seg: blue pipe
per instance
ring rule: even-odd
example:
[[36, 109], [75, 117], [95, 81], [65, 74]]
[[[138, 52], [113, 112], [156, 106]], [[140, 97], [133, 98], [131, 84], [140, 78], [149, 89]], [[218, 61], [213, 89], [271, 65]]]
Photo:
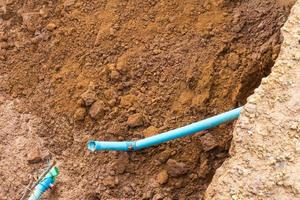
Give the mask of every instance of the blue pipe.
[[108, 142], [106, 141], [89, 141], [87, 146], [90, 151], [103, 150], [126, 151], [133, 151], [142, 149], [156, 145], [175, 139], [187, 136], [204, 130], [212, 128], [221, 124], [225, 122], [233, 120], [239, 117], [242, 107], [240, 107], [227, 112], [226, 112], [204, 120], [179, 128], [160, 134], [145, 138], [140, 140], [134, 141], [125, 141], [121, 142], [113, 141]]
[[44, 192], [52, 186], [53, 186], [54, 183], [59, 173], [59, 171], [57, 167], [53, 167], [39, 183], [37, 184], [28, 200], [39, 200]]

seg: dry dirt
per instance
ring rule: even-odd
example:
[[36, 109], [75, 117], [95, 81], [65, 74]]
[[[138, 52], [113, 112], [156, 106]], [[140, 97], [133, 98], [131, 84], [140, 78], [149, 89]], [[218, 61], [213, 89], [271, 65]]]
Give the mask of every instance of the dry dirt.
[[28, 0], [24, 1], [2, 0], [0, 4], [0, 119], [0, 162], [0, 199], [19, 199], [22, 190], [28, 182], [28, 175], [44, 165], [45, 159], [38, 160], [35, 164], [28, 163], [38, 157], [43, 158], [51, 156], [56, 160], [61, 171], [55, 190], [47, 194], [47, 199], [85, 199], [89, 200], [106, 199], [198, 199], [202, 197], [216, 170], [227, 157], [231, 139], [232, 124], [223, 125], [208, 132], [204, 136], [200, 134], [138, 152], [103, 152], [89, 153], [86, 148], [86, 143], [89, 139], [108, 140], [127, 140], [141, 138], [197, 121], [232, 108], [244, 103], [246, 99], [260, 83], [262, 78], [269, 74], [280, 49], [281, 38], [279, 29], [285, 22], [294, 1], [253, 0], [245, 1], [234, 0], [176, 1], [120, 1], [70, 0], [62, 1]]

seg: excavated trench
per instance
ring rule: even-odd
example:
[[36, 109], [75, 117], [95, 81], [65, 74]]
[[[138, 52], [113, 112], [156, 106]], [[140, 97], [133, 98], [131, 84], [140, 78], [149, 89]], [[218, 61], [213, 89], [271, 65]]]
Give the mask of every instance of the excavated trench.
[[[286, 20], [290, 9], [294, 1], [273, 1], [269, 0], [233, 1], [226, 0], [204, 1], [83, 1], [38, 1], [30, 0], [25, 2], [11, 1], [3, 3], [0, 15], [0, 83], [1, 105], [0, 128], [2, 129], [0, 147], [6, 149], [10, 142], [22, 136], [21, 141], [26, 139], [25, 147], [15, 150], [10, 148], [1, 157], [1, 185], [0, 195], [7, 199], [20, 197], [22, 188], [28, 183], [27, 175], [43, 166], [43, 158], [49, 156], [56, 160], [61, 171], [55, 191], [47, 195], [47, 199], [200, 199], [208, 186], [216, 170], [228, 156], [231, 138], [232, 123], [222, 125], [206, 132], [137, 152], [87, 152], [86, 143], [89, 139], [104, 140], [129, 140], [143, 138], [200, 120], [231, 109], [244, 104], [246, 99], [260, 83], [261, 79], [269, 74], [280, 49], [281, 40], [280, 29]], [[11, 129], [13, 125], [19, 123], [29, 126], [28, 130]], [[17, 170], [11, 182], [12, 171], [11, 165], [16, 166]], [[12, 119], [9, 127], [5, 125], [8, 119]]]

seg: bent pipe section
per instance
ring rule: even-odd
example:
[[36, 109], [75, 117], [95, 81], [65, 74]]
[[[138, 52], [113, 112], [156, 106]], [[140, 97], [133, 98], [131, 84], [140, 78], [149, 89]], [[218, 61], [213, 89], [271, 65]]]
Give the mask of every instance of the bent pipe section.
[[239, 117], [242, 107], [240, 107], [229, 111], [198, 122], [193, 123], [189, 125], [179, 128], [163, 133], [159, 134], [139, 140], [135, 141], [120, 141], [122, 142], [114, 141], [89, 141], [87, 146], [90, 151], [106, 150], [117, 151], [134, 151], [142, 149], [156, 145], [175, 139], [183, 137], [208, 129], [212, 128], [221, 124], [235, 119]]
[[28, 200], [37, 200], [41, 199], [41, 197], [45, 191], [51, 187], [54, 183], [59, 173], [59, 171], [57, 167], [53, 167], [46, 175], [44, 179], [42, 179], [34, 189], [31, 195]]

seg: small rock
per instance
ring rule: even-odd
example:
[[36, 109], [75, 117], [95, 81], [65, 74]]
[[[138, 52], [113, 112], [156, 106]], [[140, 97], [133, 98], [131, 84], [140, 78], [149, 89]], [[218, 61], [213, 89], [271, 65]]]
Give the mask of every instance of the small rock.
[[163, 184], [167, 183], [168, 179], [168, 174], [166, 170], [163, 170], [159, 172], [157, 176], [157, 179], [158, 183], [162, 185]]
[[55, 23], [51, 22], [46, 25], [47, 30], [52, 31], [57, 28], [57, 25]]
[[167, 170], [168, 174], [172, 177], [176, 177], [187, 173], [188, 172], [188, 168], [187, 167], [184, 163], [180, 162], [175, 161], [177, 160], [169, 159], [167, 162]]
[[27, 155], [27, 159], [28, 163], [32, 164], [41, 162], [43, 160], [39, 148], [33, 147]]
[[96, 93], [90, 90], [88, 90], [82, 94], [81, 97], [83, 101], [84, 101], [86, 106], [90, 106], [91, 105], [97, 100], [97, 96]]
[[105, 105], [103, 101], [102, 100], [98, 100], [94, 103], [93, 103], [89, 111], [90, 116], [95, 119], [99, 119], [97, 118], [104, 116], [105, 112]]
[[86, 109], [81, 107], [79, 108], [77, 108], [74, 114], [74, 119], [77, 121], [81, 121], [85, 119], [86, 111]]
[[39, 10], [39, 14], [44, 18], [46, 18], [49, 14], [49, 10], [44, 6]]
[[106, 187], [112, 188], [116, 186], [117, 184], [118, 186], [118, 181], [116, 181], [114, 177], [110, 176], [105, 178], [104, 178], [102, 183], [104, 184], [102, 185], [108, 186]]
[[201, 138], [202, 147], [205, 152], [209, 151], [213, 149], [218, 146], [218, 145], [212, 134], [208, 133], [203, 136]]
[[173, 152], [169, 149], [167, 149], [161, 153], [160, 154], [158, 158], [158, 159], [160, 163], [164, 163], [171, 157], [172, 153]]
[[129, 127], [133, 128], [141, 126], [144, 124], [144, 118], [142, 114], [141, 113], [137, 113], [135, 114], [134, 114], [128, 117], [127, 123]]
[[152, 136], [159, 133], [157, 132], [159, 131], [158, 128], [155, 127], [155, 126], [151, 126], [149, 127], [143, 131], [143, 133], [144, 137], [148, 137]]
[[125, 55], [120, 56], [117, 61], [116, 65], [116, 69], [120, 72], [121, 72], [125, 73], [129, 71], [130, 67], [128, 64], [128, 55], [123, 54]]

